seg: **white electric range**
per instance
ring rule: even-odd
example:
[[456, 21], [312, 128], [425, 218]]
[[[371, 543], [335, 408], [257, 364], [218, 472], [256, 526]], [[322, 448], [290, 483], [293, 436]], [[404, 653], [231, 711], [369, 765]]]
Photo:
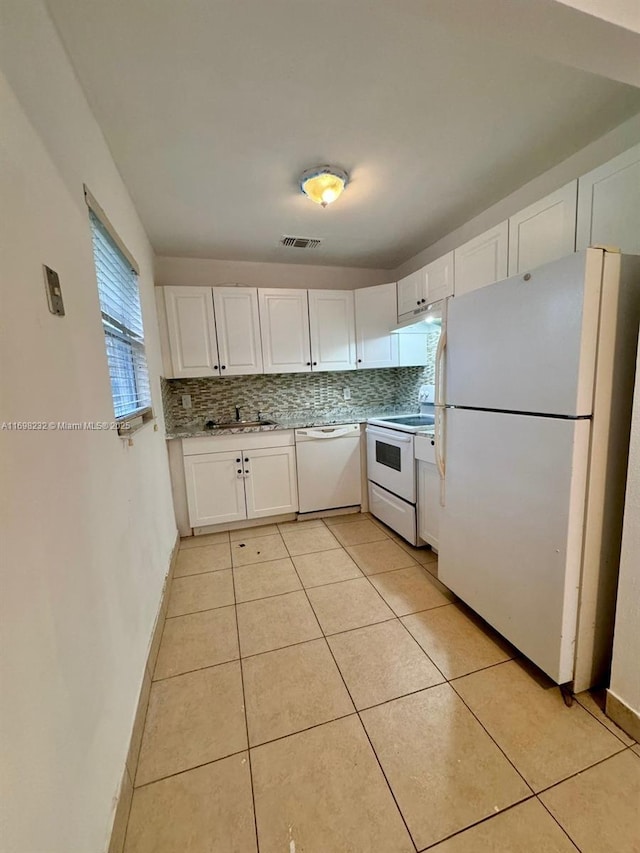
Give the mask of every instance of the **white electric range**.
[[369, 504], [369, 511], [413, 545], [418, 545], [416, 507], [417, 492], [416, 481], [416, 466], [414, 448], [414, 437], [416, 433], [428, 433], [434, 430], [435, 416], [432, 402], [423, 398], [432, 396], [432, 386], [423, 386], [421, 393], [421, 413], [369, 419], [366, 426], [367, 449], [367, 469]]

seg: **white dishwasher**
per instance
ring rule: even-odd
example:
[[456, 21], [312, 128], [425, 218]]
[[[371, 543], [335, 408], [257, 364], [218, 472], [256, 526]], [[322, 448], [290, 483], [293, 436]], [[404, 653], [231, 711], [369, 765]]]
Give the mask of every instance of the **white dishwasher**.
[[361, 505], [360, 424], [346, 424], [299, 429], [295, 430], [299, 503], [300, 513]]

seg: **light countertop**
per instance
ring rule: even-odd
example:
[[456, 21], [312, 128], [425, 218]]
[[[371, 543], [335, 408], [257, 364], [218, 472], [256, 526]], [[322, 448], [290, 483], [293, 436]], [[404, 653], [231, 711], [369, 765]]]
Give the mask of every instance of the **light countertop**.
[[204, 429], [201, 422], [191, 425], [180, 426], [167, 431], [166, 436], [167, 440], [226, 435], [231, 435], [239, 433], [264, 432], [278, 430], [285, 430], [351, 423], [366, 423], [369, 418], [388, 417], [408, 413], [408, 407], [392, 411], [385, 411], [381, 413], [379, 409], [364, 413], [339, 415], [331, 414], [323, 416], [313, 412], [306, 414], [301, 413], [290, 417], [268, 417], [272, 424], [256, 426], [245, 426], [241, 424], [237, 426], [214, 429]]

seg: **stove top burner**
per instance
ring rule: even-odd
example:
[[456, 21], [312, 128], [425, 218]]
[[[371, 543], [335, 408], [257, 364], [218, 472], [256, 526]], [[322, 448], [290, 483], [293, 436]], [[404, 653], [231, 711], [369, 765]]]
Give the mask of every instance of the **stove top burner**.
[[415, 415], [411, 416], [405, 416], [380, 418], [379, 420], [406, 426], [420, 427], [432, 425], [435, 423], [435, 417], [432, 415]]

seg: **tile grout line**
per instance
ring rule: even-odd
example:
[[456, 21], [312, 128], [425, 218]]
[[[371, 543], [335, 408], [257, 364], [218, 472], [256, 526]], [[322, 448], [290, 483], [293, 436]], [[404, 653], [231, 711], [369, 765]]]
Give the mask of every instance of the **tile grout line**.
[[584, 773], [627, 751], [630, 747], [623, 746], [611, 754], [599, 759], [594, 762], [547, 786], [536, 793], [537, 798], [564, 783]]
[[[448, 681], [449, 686], [454, 690], [455, 694], [471, 714], [481, 727], [486, 734], [495, 745], [504, 757], [534, 796], [537, 794], [509, 757], [504, 750], [490, 733], [482, 722], [459, 693], [452, 682]], [[508, 661], [501, 661], [502, 664], [510, 662]], [[493, 666], [499, 665], [498, 663]]]
[[346, 690], [366, 738], [370, 746], [381, 773], [397, 809], [415, 851], [417, 851], [417, 846], [410, 831], [409, 827], [385, 773], [377, 753], [374, 748], [360, 714], [354, 702], [353, 697], [335, 657], [314, 608], [305, 588], [304, 590], [307, 600], [323, 633], [323, 638]]
[[560, 822], [540, 798], [538, 794], [534, 797], [546, 812], [558, 826], [567, 838], [572, 845], [580, 852], [580, 849], [575, 841], [571, 837], [568, 831]]
[[432, 843], [421, 849], [418, 853], [426, 853], [426, 851], [432, 850], [439, 845], [444, 843], [480, 825], [484, 824], [500, 815], [512, 810], [525, 803], [536, 799], [535, 793], [507, 806], [496, 813], [493, 813], [482, 818]]
[[246, 745], [247, 760], [249, 764], [249, 772], [251, 791], [255, 840], [256, 840], [256, 851], [259, 853], [259, 845], [258, 832], [253, 773], [252, 768], [250, 742], [248, 723], [248, 718], [243, 666], [240, 643], [240, 636], [236, 597], [235, 592], [235, 579], [232, 570], [232, 585], [234, 600], [234, 612], [236, 627], [236, 634], [238, 645], [238, 660], [240, 669], [243, 704], [243, 711], [245, 723]]
[[168, 774], [148, 781], [138, 786], [134, 791], [141, 790], [155, 784], [190, 772], [225, 760], [231, 758], [241, 755], [249, 751], [247, 747], [212, 760], [203, 762]]
[[[459, 693], [452, 682], [448, 682], [456, 694], [488, 735], [532, 792], [535, 797], [539, 798], [540, 795], [557, 786], [606, 761], [615, 756], [620, 754], [629, 748], [621, 742], [621, 748], [610, 754], [572, 773], [566, 777], [555, 782], [536, 792], [515, 765], [504, 750], [482, 723], [473, 710]], [[491, 668], [510, 662], [508, 661], [503, 661], [485, 669]], [[453, 680], [458, 680], [466, 676], [460, 676]]]

